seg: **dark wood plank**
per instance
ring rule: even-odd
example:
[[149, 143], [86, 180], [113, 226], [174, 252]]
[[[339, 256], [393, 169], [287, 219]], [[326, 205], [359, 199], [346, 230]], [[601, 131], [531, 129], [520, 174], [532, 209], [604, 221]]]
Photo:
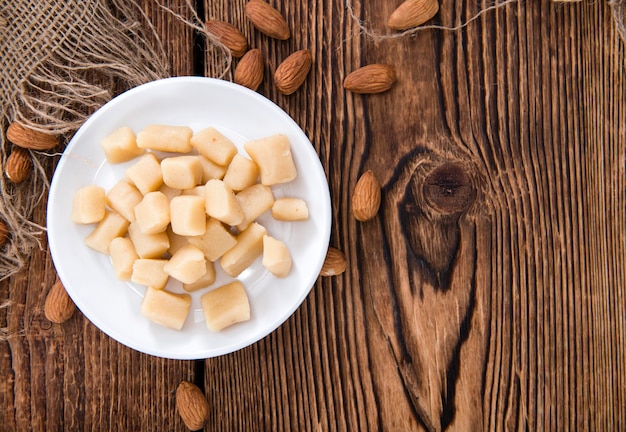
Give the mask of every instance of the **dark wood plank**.
[[[422, 130], [412, 135], [425, 149], [423, 155], [412, 154], [401, 174], [413, 170], [415, 188], [424, 183], [417, 166], [436, 156], [471, 162], [480, 175], [484, 198], [477, 201], [476, 212], [470, 211], [459, 220], [460, 242], [454, 252], [451, 280], [447, 289], [427, 274], [438, 269], [427, 255], [408, 241], [401, 206], [406, 187], [393, 177], [386, 187], [392, 205], [385, 204], [383, 235], [390, 244], [390, 260], [398, 264], [392, 272], [393, 288], [384, 301], [373, 301], [378, 316], [388, 317], [384, 333], [395, 344], [389, 356], [397, 357], [403, 386], [417, 401], [414, 406], [425, 426], [437, 430], [448, 425], [458, 427], [553, 429], [594, 424], [602, 418], [601, 427], [611, 428], [623, 420], [607, 417], [604, 404], [612, 406], [625, 396], [614, 392], [612, 384], [587, 383], [571, 359], [577, 341], [605, 328], [603, 340], [620, 341], [624, 326], [610, 326], [592, 321], [590, 329], [577, 327], [590, 316], [575, 309], [577, 296], [583, 304], [591, 298], [607, 298], [606, 283], [624, 286], [624, 273], [612, 254], [623, 257], [623, 241], [610, 245], [605, 226], [619, 231], [617, 239], [624, 239], [624, 216], [604, 216], [603, 211], [620, 212], [622, 207], [598, 185], [612, 183], [623, 193], [624, 172], [620, 160], [601, 157], [602, 170], [590, 175], [586, 172], [609, 147], [625, 147], [610, 136], [621, 128], [623, 114], [603, 117], [601, 137], [583, 118], [623, 97], [620, 80], [607, 92], [586, 93], [585, 103], [577, 106], [576, 94], [565, 89], [572, 84], [580, 91], [594, 81], [601, 87], [615, 78], [615, 64], [623, 64], [623, 49], [610, 53], [588, 50], [594, 69], [587, 74], [568, 69], [567, 51], [581, 49], [589, 35], [569, 41], [576, 28], [597, 29], [605, 47], [619, 42], [609, 26], [600, 26], [609, 11], [596, 6], [580, 5], [572, 8], [546, 3], [530, 2], [483, 17], [476, 31], [468, 27], [467, 36], [444, 34], [441, 49], [420, 71], [434, 78], [415, 90], [421, 100], [408, 100], [408, 111], [419, 113]], [[443, 228], [440, 215], [434, 215], [419, 201], [416, 225], [425, 229], [414, 242], [446, 242], [446, 236], [428, 225]], [[601, 389], [604, 399], [600, 412], [564, 402], [586, 394], [585, 387]], [[411, 137], [411, 132], [381, 121], [376, 136], [391, 128], [390, 136]], [[378, 291], [386, 279], [372, 275], [364, 279], [372, 292]], [[606, 370], [621, 369], [623, 358], [607, 359]], [[598, 240], [602, 246], [591, 255], [587, 247]], [[419, 35], [414, 43], [433, 47]], [[482, 398], [482, 413], [471, 402]], [[577, 17], [568, 29], [564, 17]], [[582, 118], [580, 123], [570, 116], [574, 110]], [[411, 152], [399, 143], [399, 154]], [[584, 274], [593, 275], [593, 282], [586, 282]], [[422, 109], [427, 102], [439, 108]], [[408, 260], [408, 275], [401, 275]], [[584, 231], [585, 239], [574, 240]], [[584, 220], [573, 219], [583, 212]], [[428, 64], [440, 68], [431, 72]], [[601, 308], [609, 317], [613, 312]]]

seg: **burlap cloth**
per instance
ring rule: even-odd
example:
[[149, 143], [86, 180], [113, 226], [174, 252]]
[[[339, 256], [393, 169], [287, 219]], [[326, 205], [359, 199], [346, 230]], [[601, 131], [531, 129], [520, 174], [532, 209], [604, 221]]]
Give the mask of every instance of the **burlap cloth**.
[[[0, 219], [9, 227], [10, 239], [0, 250], [0, 281], [19, 270], [25, 265], [34, 246], [41, 246], [45, 227], [32, 223], [33, 213], [48, 191], [50, 166], [66, 142], [88, 116], [118, 93], [141, 84], [170, 75], [167, 56], [151, 24], [135, 0], [0, 0], [0, 125], [1, 163], [3, 168], [13, 146], [6, 138], [5, 133], [10, 122], [17, 121], [32, 128], [60, 135], [65, 139], [60, 148], [50, 152], [31, 152], [35, 170], [26, 182], [16, 185], [0, 174]], [[203, 29], [190, 0], [188, 0], [185, 16], [155, 1], [154, 7], [169, 11], [173, 18], [181, 20], [207, 37], [207, 46], [220, 45], [217, 54], [225, 57], [229, 67], [230, 52]]]

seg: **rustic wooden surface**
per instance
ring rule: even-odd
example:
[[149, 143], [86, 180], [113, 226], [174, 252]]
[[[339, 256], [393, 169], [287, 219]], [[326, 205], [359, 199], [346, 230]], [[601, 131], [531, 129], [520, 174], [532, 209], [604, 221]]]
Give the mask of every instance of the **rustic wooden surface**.
[[[41, 310], [56, 273], [47, 251], [34, 251], [28, 270], [0, 284], [0, 303], [11, 302], [0, 313], [0, 324], [11, 337], [0, 345], [0, 425], [2, 430], [186, 430], [175, 410], [174, 390], [182, 379], [201, 385], [212, 407], [206, 430], [387, 430], [626, 430], [626, 49], [614, 29], [608, 4], [600, 1], [561, 4], [528, 0], [485, 13], [460, 31], [427, 30], [407, 38], [376, 41], [362, 35], [340, 0], [294, 1], [270, 0], [286, 17], [294, 36], [288, 41], [272, 41], [251, 27], [244, 14], [245, 0], [207, 0], [197, 6], [202, 17], [225, 20], [237, 25], [266, 58], [266, 78], [258, 91], [285, 109], [310, 137], [326, 170], [331, 189], [333, 212], [332, 245], [344, 251], [350, 264], [342, 276], [319, 279], [306, 301], [282, 327], [261, 341], [234, 354], [203, 361], [171, 361], [140, 354], [108, 338], [78, 312], [63, 326], [49, 323]], [[219, 68], [194, 33], [149, 0], [141, 0], [165, 44], [175, 75], [216, 74]], [[341, 79], [351, 70], [368, 63], [389, 63], [397, 69], [398, 80], [391, 92], [362, 97], [344, 92]], [[311, 49], [315, 63], [303, 87], [292, 96], [281, 96], [270, 78], [281, 59], [301, 47]], [[349, 197], [359, 175], [371, 168], [383, 184], [383, 205], [376, 219], [362, 224], [352, 218]], [[354, 3], [354, 12], [366, 25], [383, 34], [385, 19], [400, 1], [364, 0]], [[492, 2], [443, 2], [434, 23], [459, 26]], [[183, 0], [170, 0], [167, 4], [182, 15], [189, 16]], [[35, 220], [46, 221], [43, 202]]]

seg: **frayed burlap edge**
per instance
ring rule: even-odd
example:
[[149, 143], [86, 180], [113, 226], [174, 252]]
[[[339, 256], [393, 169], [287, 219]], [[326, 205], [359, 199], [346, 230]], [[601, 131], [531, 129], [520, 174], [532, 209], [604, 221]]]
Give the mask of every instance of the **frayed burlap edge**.
[[626, 43], [626, 0], [609, 0], [609, 5], [611, 6], [612, 14], [613, 19], [617, 30], [620, 35], [621, 39]]
[[[345, 0], [345, 5], [347, 12], [350, 17], [356, 24], [360, 31], [367, 39], [377, 42], [394, 39], [400, 39], [416, 35], [417, 33], [429, 30], [456, 31], [460, 31], [485, 14], [504, 7], [508, 5], [521, 2], [523, 0], [504, 0], [482, 9], [465, 21], [455, 26], [427, 24], [419, 26], [400, 32], [380, 32], [368, 27], [357, 15], [352, 0]], [[607, 2], [611, 8], [613, 20], [620, 37], [625, 44], [626, 42], [626, 0], [608, 0]], [[561, 0], [551, 0], [556, 3], [561, 2]]]
[[[8, 327], [0, 327], [0, 342], [9, 340], [10, 335]], [[11, 303], [8, 300], [0, 304], [0, 312], [4, 310], [8, 310], [9, 307]]]

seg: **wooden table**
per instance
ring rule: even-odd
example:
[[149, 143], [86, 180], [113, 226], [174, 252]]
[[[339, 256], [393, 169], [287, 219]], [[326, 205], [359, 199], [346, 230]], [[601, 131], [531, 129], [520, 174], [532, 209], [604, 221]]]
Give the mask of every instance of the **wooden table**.
[[[169, 431], [186, 429], [175, 409], [175, 389], [182, 379], [200, 385], [212, 406], [206, 431], [351, 430], [626, 430], [626, 56], [606, 2], [557, 3], [527, 0], [487, 12], [458, 31], [426, 30], [409, 37], [376, 41], [362, 34], [341, 0], [270, 1], [286, 18], [293, 35], [287, 42], [272, 40], [257, 32], [244, 17], [245, 0], [214, 0], [198, 6], [201, 16], [233, 22], [264, 55], [266, 77], [258, 91], [288, 112], [310, 138], [328, 175], [332, 198], [333, 220], [331, 245], [345, 252], [349, 264], [346, 273], [318, 280], [305, 302], [285, 324], [263, 340], [234, 354], [200, 361], [174, 361], [137, 353], [106, 336], [78, 312], [64, 325], [51, 324], [41, 311], [56, 274], [47, 249], [34, 252], [28, 269], [0, 284], [0, 301], [12, 304], [0, 312], [0, 325], [14, 336], [0, 344], [0, 426], [2, 430], [88, 430]], [[174, 75], [216, 74], [216, 65], [195, 46], [193, 31], [149, 0], [141, 1], [165, 43]], [[376, 95], [355, 95], [342, 89], [342, 79], [353, 69], [373, 62], [394, 65], [398, 79], [391, 91]], [[291, 96], [280, 95], [270, 78], [281, 60], [301, 47], [311, 49], [315, 61], [304, 86]], [[352, 218], [350, 197], [359, 176], [371, 169], [383, 185], [382, 207], [374, 220], [362, 223]], [[366, 0], [354, 4], [354, 11], [367, 27], [384, 34], [386, 18], [400, 1]], [[434, 23], [458, 27], [492, 2], [443, 2]], [[171, 0], [168, 5], [185, 15], [185, 0]], [[34, 220], [45, 223], [45, 206], [42, 202]]]

